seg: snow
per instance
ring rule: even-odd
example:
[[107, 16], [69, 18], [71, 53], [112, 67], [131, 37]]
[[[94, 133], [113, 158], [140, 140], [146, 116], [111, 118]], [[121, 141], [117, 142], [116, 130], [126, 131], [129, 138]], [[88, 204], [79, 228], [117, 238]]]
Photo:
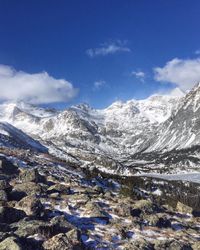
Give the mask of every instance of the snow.
[[195, 139], [196, 135], [194, 134], [192, 134], [190, 138], [188, 140], [185, 145], [185, 147], [188, 147]]
[[137, 176], [141, 176], [152, 177], [158, 179], [171, 180], [175, 180], [186, 181], [196, 183], [200, 183], [200, 172], [192, 172], [194, 173], [177, 174], [152, 174], [150, 173], [137, 175]]
[[81, 105], [73, 106], [63, 111], [58, 111], [45, 109], [21, 102], [15, 103], [5, 103], [0, 105], [0, 121], [6, 121], [31, 136], [41, 141], [51, 141], [50, 152], [59, 152], [63, 159], [65, 154], [72, 154], [72, 147], [84, 149], [91, 152], [107, 154], [111, 156], [116, 155], [120, 155], [123, 153], [132, 153], [137, 152], [141, 145], [146, 141], [146, 137], [152, 132], [169, 117], [177, 102], [177, 97], [169, 96], [154, 95], [144, 100], [131, 100], [124, 102], [120, 101], [116, 102], [104, 109], [99, 110], [91, 108], [89, 105]]
[[162, 191], [160, 189], [157, 189], [151, 193], [158, 196], [160, 196], [162, 195]]

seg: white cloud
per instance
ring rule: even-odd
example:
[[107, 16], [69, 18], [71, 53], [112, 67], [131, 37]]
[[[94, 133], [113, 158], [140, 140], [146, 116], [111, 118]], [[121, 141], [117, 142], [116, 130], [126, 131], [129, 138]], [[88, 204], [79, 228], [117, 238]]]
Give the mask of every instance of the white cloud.
[[119, 40], [109, 43], [105, 43], [100, 46], [101, 47], [95, 48], [91, 48], [86, 51], [86, 54], [90, 57], [92, 58], [98, 56], [105, 56], [110, 54], [114, 54], [118, 52], [131, 52], [130, 48], [127, 47], [126, 44], [128, 42], [124, 41]]
[[75, 97], [78, 91], [79, 90], [75, 89], [71, 83], [63, 79], [56, 79], [51, 76], [46, 72], [31, 74], [21, 71], [15, 71], [12, 67], [4, 65], [0, 65], [0, 100], [4, 101], [11, 100], [21, 100], [37, 104], [44, 103], [63, 102], [68, 101]]
[[145, 81], [144, 80], [146, 76], [146, 74], [142, 71], [133, 71], [132, 70], [131, 75], [134, 76], [141, 81]]
[[182, 89], [184, 90], [188, 90], [192, 88], [196, 83], [200, 81], [200, 58], [192, 59], [181, 59], [175, 58], [170, 61], [167, 62], [164, 67], [160, 67], [154, 68], [154, 78], [156, 81], [173, 83], [174, 84], [178, 86]]
[[94, 88], [92, 89], [97, 90], [98, 90], [102, 88], [104, 85], [105, 87], [106, 82], [103, 80], [98, 80], [100, 81], [95, 81], [94, 84]]

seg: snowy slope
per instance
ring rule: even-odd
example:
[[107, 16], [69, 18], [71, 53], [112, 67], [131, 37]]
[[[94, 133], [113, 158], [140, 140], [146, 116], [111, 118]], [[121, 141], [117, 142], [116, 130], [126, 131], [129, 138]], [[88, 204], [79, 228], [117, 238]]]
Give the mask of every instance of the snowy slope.
[[0, 106], [0, 120], [9, 122], [26, 133], [38, 139], [39, 138], [45, 141], [52, 141], [58, 146], [66, 147], [67, 146], [76, 147], [92, 151], [110, 154], [132, 153], [137, 151], [140, 146], [159, 125], [169, 118], [172, 112], [176, 108], [178, 96], [166, 96], [156, 95], [144, 100], [132, 100], [125, 102], [116, 102], [104, 110], [96, 110], [86, 105], [82, 105], [74, 106], [61, 112], [57, 112], [53, 110], [48, 110], [35, 107], [24, 103], [8, 104], [4, 104]]
[[30, 149], [36, 151], [45, 152], [49, 151], [47, 149], [38, 142], [33, 139], [24, 133], [20, 130], [8, 123], [6, 123], [0, 122], [0, 146], [9, 147], [14, 147], [26, 149]]
[[200, 144], [200, 84], [198, 84], [190, 91], [180, 103], [178, 108], [177, 108], [175, 113], [159, 128], [159, 132], [157, 136], [152, 138], [149, 143], [150, 147], [148, 147], [147, 152], [156, 151], [169, 151], [175, 149], [180, 149], [189, 148]]
[[178, 106], [183, 100], [183, 93], [176, 88], [173, 94], [167, 95], [154, 95], [144, 100], [132, 100], [125, 102], [118, 101], [105, 109], [99, 110], [94, 109], [89, 106], [84, 104], [71, 107], [62, 111], [49, 110], [40, 108], [24, 103], [8, 103], [0, 105], [0, 121], [9, 123], [35, 139], [39, 140], [45, 147], [48, 147], [51, 153], [65, 159], [73, 159], [73, 162], [81, 162], [84, 164], [94, 166], [101, 166], [101, 168], [109, 168], [113, 170], [121, 171], [121, 162], [125, 162], [129, 156], [139, 152], [161, 126], [169, 120], [172, 114], [176, 112]]

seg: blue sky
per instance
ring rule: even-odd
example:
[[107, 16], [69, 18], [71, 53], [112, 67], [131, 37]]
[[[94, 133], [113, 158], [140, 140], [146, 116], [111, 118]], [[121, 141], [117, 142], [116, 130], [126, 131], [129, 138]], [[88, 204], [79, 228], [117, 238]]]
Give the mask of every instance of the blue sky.
[[[125, 100], [134, 98], [138, 99], [145, 98], [154, 93], [167, 91], [177, 86], [185, 90], [192, 87], [196, 81], [200, 80], [200, 34], [199, 30], [200, 0], [171, 0], [167, 1], [161, 0], [79, 0], [19, 0], [0, 0], [0, 62], [2, 69], [0, 67], [0, 99], [5, 100], [13, 98], [31, 100], [36, 103], [42, 103], [43, 98], [48, 105], [52, 102], [51, 106], [61, 107], [82, 102], [86, 102], [97, 108], [105, 107], [118, 99]], [[56, 81], [62, 78], [64, 82]], [[32, 91], [34, 97], [29, 95]]]

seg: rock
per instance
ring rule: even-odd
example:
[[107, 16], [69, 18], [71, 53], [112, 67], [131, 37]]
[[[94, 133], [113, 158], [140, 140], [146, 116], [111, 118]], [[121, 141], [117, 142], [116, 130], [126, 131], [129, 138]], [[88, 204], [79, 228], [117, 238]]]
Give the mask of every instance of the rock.
[[158, 208], [152, 201], [148, 200], [139, 200], [134, 204], [134, 208], [132, 209], [131, 210], [131, 214], [132, 216], [136, 216], [138, 217], [142, 214], [151, 214], [155, 212], [158, 212], [159, 210]]
[[41, 185], [34, 182], [25, 182], [27, 183], [23, 183], [17, 184], [15, 185], [13, 191], [22, 192], [20, 193], [25, 193], [27, 195], [34, 195], [39, 194], [43, 191], [41, 186], [39, 186]]
[[11, 224], [12, 228], [16, 228], [15, 234], [19, 236], [20, 237], [27, 237], [32, 235], [37, 234], [46, 238], [48, 238], [55, 234], [54, 225], [51, 224], [51, 223], [38, 220], [22, 220], [17, 223]]
[[192, 214], [193, 210], [193, 208], [186, 205], [178, 201], [176, 208], [177, 211], [181, 213]]
[[49, 187], [47, 191], [49, 194], [54, 193], [70, 194], [71, 192], [70, 187], [62, 184], [56, 183], [58, 184], [52, 185], [54, 186]]
[[25, 249], [20, 242], [20, 240], [18, 238], [14, 237], [9, 237], [7, 238], [0, 243], [0, 250], [25, 250]]
[[18, 168], [9, 161], [4, 157], [0, 157], [0, 173], [8, 175], [15, 175], [19, 174], [19, 172]]
[[45, 182], [45, 177], [39, 174], [38, 170], [36, 169], [26, 169], [24, 170], [20, 173], [19, 178], [22, 182], [34, 182], [38, 183], [41, 182]]
[[6, 206], [11, 207], [15, 207], [15, 206], [17, 202], [18, 201], [8, 201], [7, 203], [6, 201]]
[[136, 240], [128, 243], [123, 246], [123, 249], [126, 250], [152, 250], [153, 248], [152, 244], [148, 242], [144, 239], [142, 238], [140, 238]]
[[65, 216], [61, 215], [63, 216], [57, 216], [52, 219], [51, 220], [50, 222], [53, 226], [54, 224], [54, 230], [58, 233], [65, 233], [73, 229], [75, 229], [75, 227], [65, 219]]
[[7, 193], [3, 190], [0, 190], [0, 201], [6, 201], [4, 202], [8, 201]]
[[151, 215], [148, 215], [144, 216], [144, 220], [147, 221], [147, 222], [149, 226], [153, 226], [161, 228], [164, 228], [171, 227], [171, 223], [170, 220], [167, 219], [166, 216], [165, 217], [162, 213], [161, 215], [157, 214], [153, 215], [155, 214]]
[[200, 250], [200, 241], [196, 242], [193, 244], [192, 245], [192, 249], [195, 250]]
[[61, 233], [59, 234], [58, 234], [54, 236], [50, 239], [44, 242], [43, 244], [43, 248], [46, 250], [73, 250], [73, 245], [71, 244], [69, 239], [66, 234]]
[[0, 207], [0, 223], [6, 223], [8, 224], [16, 222], [24, 218], [26, 215], [23, 211], [10, 207]]
[[85, 212], [83, 214], [86, 216], [90, 215], [88, 216], [95, 218], [100, 218], [106, 220], [108, 223], [109, 221], [109, 215], [96, 203], [92, 202], [88, 202], [85, 206]]
[[170, 250], [192, 250], [191, 246], [188, 244], [184, 243], [180, 241], [175, 240], [171, 240], [167, 239], [168, 240], [156, 240], [154, 243], [154, 249], [157, 250], [161, 250], [165, 249]]
[[80, 204], [86, 204], [90, 199], [88, 195], [89, 194], [75, 194], [77, 193], [69, 195], [68, 196], [69, 200], [73, 199], [75, 201]]
[[31, 215], [32, 216], [40, 216], [42, 213], [44, 209], [43, 205], [42, 204], [39, 199], [34, 196], [27, 196], [25, 197], [16, 204], [16, 208], [18, 208], [22, 210], [29, 216]]
[[61, 195], [57, 192], [49, 194], [49, 197], [53, 199], [58, 199], [60, 196]]
[[[76, 229], [73, 229], [69, 231], [66, 233], [67, 237], [71, 240], [70, 241], [76, 248], [76, 250], [79, 245], [80, 247], [80, 239], [81, 233], [80, 231]], [[83, 249], [82, 247], [81, 249]]]
[[131, 212], [131, 209], [130, 204], [124, 203], [120, 203], [118, 206], [113, 209], [115, 213], [119, 216], [121, 216], [125, 217], [130, 216]]

